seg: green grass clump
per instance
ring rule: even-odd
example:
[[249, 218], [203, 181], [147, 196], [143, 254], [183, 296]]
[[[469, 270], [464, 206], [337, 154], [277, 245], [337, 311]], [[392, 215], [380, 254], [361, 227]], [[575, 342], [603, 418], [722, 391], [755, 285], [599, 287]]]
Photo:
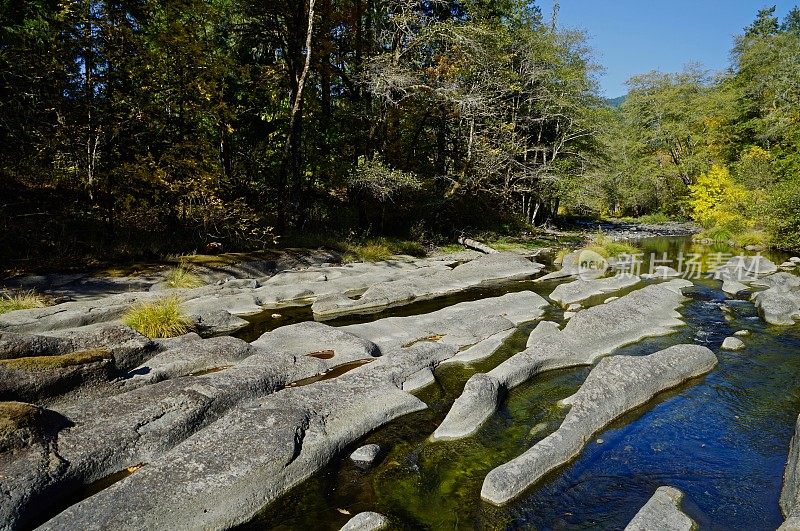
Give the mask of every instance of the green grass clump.
[[654, 213], [643, 215], [636, 219], [635, 221], [639, 223], [654, 224], [658, 224], [667, 223], [673, 221], [670, 216], [662, 212]]
[[557, 264], [562, 264], [564, 260], [564, 258], [572, 252], [573, 252], [573, 249], [569, 248], [561, 248], [557, 253], [554, 259], [554, 263]]
[[750, 230], [739, 234], [735, 234], [732, 239], [737, 246], [743, 247], [751, 245], [757, 245], [766, 247], [770, 247], [770, 240], [769, 236], [765, 231], [757, 230]]
[[378, 238], [356, 243], [343, 243], [338, 246], [344, 249], [343, 257], [343, 261], [348, 262], [376, 262], [390, 259], [396, 255], [408, 255], [416, 257], [422, 257], [426, 256], [427, 252], [424, 246], [418, 242], [391, 238]]
[[33, 292], [26, 292], [28, 293], [10, 294], [6, 294], [0, 295], [0, 314], [2, 314], [13, 311], [45, 307], [48, 303], [44, 297]]
[[439, 247], [439, 251], [446, 254], [453, 254], [461, 252], [465, 250], [464, 246], [457, 244], [447, 244]]
[[111, 358], [109, 351], [105, 349], [92, 349], [68, 354], [52, 356], [37, 356], [0, 360], [0, 367], [33, 371], [45, 370], [70, 367], [73, 366], [96, 362]]
[[624, 254], [632, 255], [640, 252], [636, 247], [628, 243], [619, 241], [615, 241], [602, 232], [598, 232], [592, 239], [592, 242], [587, 246], [583, 248], [592, 251], [605, 258], [615, 257]]
[[165, 282], [168, 288], [174, 289], [183, 288], [196, 288], [205, 285], [205, 283], [199, 276], [192, 272], [190, 268], [184, 265], [182, 265], [169, 270], [165, 278]]
[[731, 231], [723, 227], [716, 226], [702, 232], [699, 236], [701, 238], [710, 240], [716, 243], [727, 243], [733, 239], [733, 235]]
[[180, 300], [176, 297], [168, 297], [157, 301], [135, 304], [123, 317], [124, 324], [150, 338], [160, 338], [175, 337], [187, 333], [190, 329], [191, 322], [183, 313], [180, 307]]

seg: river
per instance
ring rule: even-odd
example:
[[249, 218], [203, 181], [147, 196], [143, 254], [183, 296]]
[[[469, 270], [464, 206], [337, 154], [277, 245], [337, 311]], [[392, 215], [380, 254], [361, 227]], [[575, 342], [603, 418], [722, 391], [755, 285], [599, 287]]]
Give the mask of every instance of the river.
[[[800, 407], [800, 334], [796, 327], [766, 326], [748, 300], [729, 300], [720, 290], [720, 282], [703, 277], [687, 293], [689, 300], [681, 310], [687, 325], [668, 336], [647, 339], [619, 350], [614, 354], [645, 355], [678, 343], [697, 343], [710, 347], [720, 360], [713, 373], [668, 392], [595, 436], [579, 457], [505, 507], [495, 507], [480, 500], [480, 487], [489, 470], [515, 457], [555, 430], [567, 412], [556, 403], [577, 391], [590, 369], [584, 368], [546, 373], [511, 391], [501, 409], [472, 437], [452, 442], [432, 442], [428, 440], [472, 374], [487, 371], [523, 348], [534, 323], [525, 324], [489, 359], [470, 367], [444, 366], [436, 370], [437, 382], [416, 394], [429, 405], [427, 410], [400, 418], [364, 438], [321, 471], [270, 506], [243, 528], [300, 529], [339, 529], [352, 515], [362, 511], [380, 511], [402, 529], [622, 529], [661, 484], [677, 487], [687, 495], [685, 510], [705, 529], [775, 529], [783, 520], [777, 505], [788, 447]], [[725, 246], [705, 247], [694, 244], [687, 238], [654, 238], [640, 241], [646, 271], [651, 253], [676, 261], [681, 253], [702, 255], [704, 262], [714, 261], [719, 253], [737, 253]], [[385, 449], [376, 467], [362, 470], [347, 458], [349, 452], [364, 443], [378, 443]], [[461, 297], [474, 298], [530, 288], [546, 297], [556, 284], [526, 282], [472, 293]], [[724, 338], [739, 330], [750, 330], [744, 351], [730, 352], [719, 349]], [[402, 311], [422, 313], [460, 300], [430, 301]], [[563, 322], [562, 310], [552, 307], [544, 318]], [[767, 255], [779, 264], [786, 257]], [[601, 303], [605, 295], [589, 302]]]

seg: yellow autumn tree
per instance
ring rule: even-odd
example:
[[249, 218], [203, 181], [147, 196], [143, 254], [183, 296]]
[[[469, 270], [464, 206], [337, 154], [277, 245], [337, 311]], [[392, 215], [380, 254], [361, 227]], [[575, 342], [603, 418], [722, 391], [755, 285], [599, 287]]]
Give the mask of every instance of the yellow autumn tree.
[[705, 227], [709, 227], [721, 225], [734, 232], [747, 229], [749, 224], [739, 212], [739, 205], [747, 200], [748, 191], [733, 180], [729, 170], [725, 166], [713, 165], [711, 170], [699, 176], [695, 184], [690, 186], [690, 194], [689, 203], [692, 209], [694, 219]]

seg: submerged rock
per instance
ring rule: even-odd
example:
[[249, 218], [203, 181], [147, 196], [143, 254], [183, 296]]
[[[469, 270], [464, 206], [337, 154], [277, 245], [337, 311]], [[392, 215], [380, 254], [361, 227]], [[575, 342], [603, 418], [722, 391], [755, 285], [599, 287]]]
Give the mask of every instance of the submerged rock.
[[[462, 395], [456, 400], [447, 416], [432, 436], [433, 440], [465, 437], [475, 432], [480, 426], [497, 408], [501, 390], [508, 390], [545, 371], [591, 364], [598, 358], [624, 345], [638, 341], [645, 337], [669, 334], [676, 327], [684, 324], [677, 310], [685, 300], [681, 290], [693, 285], [686, 280], [676, 279], [671, 281], [642, 288], [614, 301], [584, 310], [572, 317], [562, 331], [551, 322], [541, 322], [529, 337], [527, 349], [513, 356], [486, 374], [473, 376], [468, 382]], [[481, 385], [469, 385], [473, 379], [479, 380]]]
[[311, 306], [315, 316], [326, 318], [347, 313], [377, 311], [400, 304], [429, 299], [454, 293], [486, 283], [526, 278], [534, 275], [543, 269], [543, 265], [531, 261], [514, 253], [499, 253], [486, 255], [451, 269], [447, 268], [435, 270], [425, 275], [415, 275], [372, 285], [357, 299], [352, 299], [341, 293], [318, 298]]
[[384, 516], [378, 513], [372, 512], [362, 512], [353, 517], [342, 527], [340, 531], [376, 531], [388, 528], [389, 524], [389, 520]]
[[550, 299], [563, 305], [568, 305], [583, 301], [593, 296], [614, 292], [634, 285], [640, 282], [640, 277], [628, 274], [620, 274], [612, 277], [590, 280], [578, 279], [572, 282], [559, 284], [549, 296]]
[[548, 473], [565, 464], [578, 455], [590, 438], [620, 416], [646, 403], [661, 392], [676, 386], [692, 378], [708, 373], [717, 363], [716, 357], [708, 348], [696, 345], [677, 345], [647, 356], [612, 356], [599, 361], [577, 393], [562, 401], [571, 408], [564, 421], [556, 431], [513, 460], [490, 471], [484, 481], [481, 492], [481, 498], [495, 505], [502, 505], [521, 494], [524, 490], [536, 483]]
[[381, 450], [380, 446], [376, 444], [369, 444], [360, 447], [350, 454], [350, 459], [358, 464], [367, 465], [371, 465], [379, 455]]
[[640, 510], [626, 527], [624, 531], [649, 531], [657, 529], [661, 531], [692, 531], [698, 527], [695, 521], [685, 514], [681, 509], [684, 494], [678, 489], [667, 486], [663, 486], [658, 488], [654, 494]]

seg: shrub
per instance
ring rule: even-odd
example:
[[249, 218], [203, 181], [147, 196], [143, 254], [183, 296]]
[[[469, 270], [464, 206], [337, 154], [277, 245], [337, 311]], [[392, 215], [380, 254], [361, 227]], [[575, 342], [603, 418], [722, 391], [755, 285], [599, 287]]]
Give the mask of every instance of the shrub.
[[157, 338], [175, 337], [187, 333], [190, 329], [190, 321], [183, 313], [180, 307], [180, 300], [176, 297], [168, 297], [157, 301], [135, 304], [123, 317], [123, 323], [148, 337]]
[[772, 244], [777, 248], [794, 251], [800, 250], [800, 179], [794, 179], [780, 184], [774, 188], [767, 200], [765, 222]]
[[30, 292], [15, 294], [3, 294], [0, 298], [0, 314], [2, 314], [13, 311], [45, 307], [47, 303], [46, 299], [42, 296], [31, 291]]
[[165, 282], [169, 289], [188, 288], [196, 288], [205, 285], [205, 282], [186, 265], [182, 265], [169, 270], [165, 278]]
[[770, 237], [764, 230], [751, 230], [733, 236], [733, 240], [736, 245], [743, 247], [751, 245], [755, 245], [767, 247], [770, 245]]

